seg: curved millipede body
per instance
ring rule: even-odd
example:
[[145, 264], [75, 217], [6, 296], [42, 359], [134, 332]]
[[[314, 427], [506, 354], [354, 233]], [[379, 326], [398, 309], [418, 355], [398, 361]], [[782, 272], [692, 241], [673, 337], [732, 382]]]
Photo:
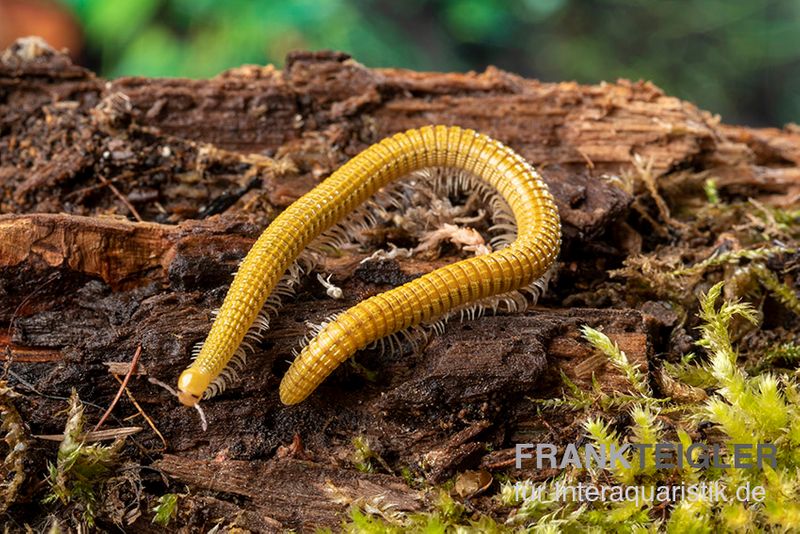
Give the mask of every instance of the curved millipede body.
[[413, 326], [429, 323], [464, 305], [527, 286], [544, 275], [557, 256], [560, 246], [560, 221], [555, 203], [538, 173], [520, 156], [502, 144], [474, 131], [457, 127], [431, 126], [399, 133], [371, 146], [349, 161], [318, 186], [295, 202], [277, 217], [261, 235], [243, 261], [212, 327], [195, 360], [179, 379], [179, 397], [184, 404], [194, 405], [231, 360], [278, 282], [309, 243], [388, 184], [413, 172], [429, 168], [455, 169], [476, 177], [494, 188], [507, 203], [516, 221], [517, 237], [510, 245], [492, 253], [456, 262], [433, 271], [401, 286], [369, 298], [343, 312], [324, 326], [302, 350], [280, 383], [280, 398], [286, 405], [301, 402], [339, 365], [368, 344]]

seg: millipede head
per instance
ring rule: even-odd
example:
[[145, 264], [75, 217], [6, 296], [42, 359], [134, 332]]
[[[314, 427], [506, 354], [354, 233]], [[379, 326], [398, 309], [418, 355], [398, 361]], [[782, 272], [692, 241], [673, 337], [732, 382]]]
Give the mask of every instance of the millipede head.
[[179, 378], [178, 383], [178, 397], [181, 403], [190, 407], [194, 406], [199, 402], [210, 382], [210, 377], [206, 374], [197, 369], [189, 368], [184, 371]]

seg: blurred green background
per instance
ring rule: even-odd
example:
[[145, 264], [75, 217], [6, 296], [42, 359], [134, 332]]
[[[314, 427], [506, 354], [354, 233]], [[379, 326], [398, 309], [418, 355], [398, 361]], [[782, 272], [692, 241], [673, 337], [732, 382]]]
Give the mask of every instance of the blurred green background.
[[488, 64], [545, 81], [575, 80], [588, 83], [621, 78], [652, 80], [668, 92], [722, 115], [725, 122], [778, 126], [788, 122], [800, 122], [800, 0], [749, 1], [745, 0], [600, 0], [591, 2], [575, 0], [283, 0], [59, 0], [80, 28], [78, 61], [109, 77], [128, 75], [207, 77], [243, 63], [273, 63], [280, 67], [289, 50], [329, 48], [346, 51], [368, 66], [447, 71], [483, 70]]

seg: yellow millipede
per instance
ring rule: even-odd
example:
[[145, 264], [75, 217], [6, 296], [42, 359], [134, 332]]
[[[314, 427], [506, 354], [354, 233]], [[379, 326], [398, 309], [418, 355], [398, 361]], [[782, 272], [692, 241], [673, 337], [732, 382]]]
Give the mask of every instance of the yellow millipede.
[[340, 364], [371, 343], [414, 326], [428, 324], [467, 305], [528, 286], [544, 275], [554, 262], [560, 249], [561, 231], [557, 207], [543, 180], [530, 164], [504, 144], [469, 129], [441, 126], [428, 126], [393, 135], [365, 149], [281, 213], [260, 236], [242, 262], [209, 333], [191, 365], [178, 378], [179, 401], [188, 406], [195, 406], [203, 396], [208, 397], [243, 343], [252, 327], [268, 327], [260, 312], [270, 296], [280, 291], [279, 282], [307, 245], [385, 187], [422, 169], [453, 169], [491, 186], [508, 205], [516, 222], [516, 239], [505, 248], [444, 266], [403, 285], [360, 302], [325, 324], [301, 351], [280, 383], [280, 400], [287, 405], [302, 402]]

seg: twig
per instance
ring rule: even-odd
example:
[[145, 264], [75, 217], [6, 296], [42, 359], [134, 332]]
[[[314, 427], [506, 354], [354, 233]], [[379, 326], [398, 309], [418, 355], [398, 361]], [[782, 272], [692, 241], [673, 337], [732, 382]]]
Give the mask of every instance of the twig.
[[[142, 431], [142, 427], [133, 426], [135, 427], [126, 427], [97, 431], [88, 432], [80, 436], [80, 439], [87, 442], [99, 441], [119, 438], [133, 435]], [[63, 441], [65, 438], [63, 434], [53, 434], [51, 435], [33, 435], [34, 438], [50, 441]]]
[[167, 443], [164, 437], [158, 429], [153, 421], [145, 412], [128, 389], [124, 387], [123, 382], [116, 374], [113, 374], [114, 378], [123, 386], [125, 392], [129, 399], [137, 409], [138, 411], [146, 421], [162, 442], [165, 448], [167, 448]]
[[102, 176], [99, 176], [100, 180], [111, 190], [113, 194], [119, 198], [121, 202], [125, 205], [134, 217], [138, 222], [143, 222], [143, 220], [138, 212], [126, 197], [106, 178]]
[[94, 433], [100, 428], [110, 414], [120, 398], [127, 385], [127, 384], [135, 369], [142, 352], [142, 347], [140, 344], [137, 348], [130, 365], [130, 368], [121, 384], [121, 386], [114, 399], [93, 430]]
[[106, 187], [111, 183], [120, 180], [120, 177], [117, 177], [110, 180], [106, 179], [106, 181], [81, 188], [73, 191], [65, 195], [64, 198], [68, 199]]

